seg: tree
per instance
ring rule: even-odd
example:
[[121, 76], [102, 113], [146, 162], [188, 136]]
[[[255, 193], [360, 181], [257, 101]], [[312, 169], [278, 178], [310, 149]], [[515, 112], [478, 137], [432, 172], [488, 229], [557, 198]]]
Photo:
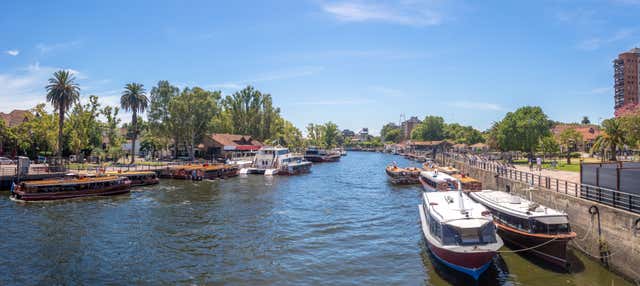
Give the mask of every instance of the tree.
[[221, 96], [220, 91], [208, 91], [198, 87], [191, 88], [185, 88], [178, 97], [172, 99], [169, 104], [169, 109], [172, 127], [176, 132], [176, 145], [181, 141], [187, 149], [189, 157], [192, 161], [195, 157], [195, 146], [211, 129], [210, 123], [218, 111], [217, 103]]
[[444, 137], [445, 139], [449, 139], [457, 143], [474, 144], [480, 142], [485, 142], [481, 132], [477, 130], [471, 126], [463, 126], [457, 123], [453, 123], [451, 124], [445, 124], [443, 129]]
[[440, 140], [444, 139], [444, 118], [437, 116], [426, 116], [423, 122], [418, 125], [412, 132], [411, 137], [414, 140], [430, 141], [433, 140]]
[[394, 129], [387, 131], [384, 137], [380, 136], [384, 139], [385, 142], [392, 142], [397, 143], [402, 139], [402, 135], [401, 134], [400, 129]]
[[53, 77], [48, 80], [49, 84], [46, 86], [47, 94], [46, 98], [53, 106], [55, 110], [57, 110], [59, 118], [58, 135], [58, 157], [61, 158], [63, 149], [63, 131], [65, 115], [66, 111], [79, 99], [79, 94], [80, 90], [79, 86], [75, 81], [75, 76], [67, 70], [59, 70], [53, 74]]
[[310, 145], [315, 146], [320, 146], [321, 144], [321, 138], [323, 137], [322, 133], [323, 129], [320, 125], [316, 125], [312, 123], [309, 123], [306, 128], [307, 134], [307, 138]]
[[400, 131], [400, 127], [394, 123], [392, 122], [385, 124], [382, 128], [380, 132], [380, 137], [387, 141], [385, 138], [386, 138], [388, 133], [392, 131], [397, 130], [399, 133]]
[[565, 152], [566, 156], [567, 164], [571, 164], [571, 153], [573, 149], [583, 141], [583, 135], [574, 128], [567, 128], [562, 131], [559, 135], [559, 140], [561, 145]]
[[132, 140], [131, 149], [131, 160], [130, 164], [133, 164], [135, 161], [135, 143], [137, 138], [138, 132], [138, 112], [143, 113], [147, 109], [148, 105], [148, 101], [145, 90], [142, 84], [136, 83], [128, 83], [125, 87], [121, 97], [121, 107], [126, 111], [132, 111], [132, 120], [131, 124], [133, 129], [131, 136]]
[[626, 140], [626, 144], [630, 145], [633, 147], [638, 147], [640, 142], [640, 113], [637, 112], [633, 113], [629, 113], [619, 118], [621, 127], [625, 135]]
[[102, 124], [108, 141], [105, 145], [106, 149], [106, 154], [111, 158], [117, 161], [121, 153], [121, 149], [122, 139], [119, 132], [119, 126], [122, 121], [118, 118], [119, 108], [117, 107], [106, 106], [101, 110], [102, 115], [106, 118], [106, 122]]
[[589, 116], [583, 116], [582, 121], [581, 119], [581, 124], [586, 125], [591, 123], [588, 117]]
[[170, 121], [169, 102], [174, 98], [180, 95], [180, 90], [178, 87], [171, 85], [167, 80], [160, 80], [157, 85], [151, 89], [150, 94], [148, 116], [147, 115], [151, 134], [155, 137], [163, 149], [168, 149], [169, 145], [169, 139], [173, 133], [170, 127], [171, 126]]
[[230, 96], [226, 96], [223, 103], [226, 114], [223, 113], [224, 117], [230, 119], [229, 125], [233, 126], [233, 133], [242, 134], [247, 134], [260, 140], [272, 139], [275, 135], [273, 125], [280, 116], [280, 109], [273, 106], [271, 95], [262, 93], [251, 86], [247, 87], [235, 93]]
[[545, 157], [556, 154], [559, 152], [559, 145], [555, 138], [551, 136], [549, 136], [541, 138], [539, 145], [539, 149], [543, 154], [544, 158]]
[[337, 146], [338, 141], [338, 137], [341, 137], [340, 132], [337, 125], [330, 121], [322, 125], [322, 138], [321, 142], [324, 148], [332, 148], [336, 146]]
[[504, 151], [518, 151], [527, 152], [531, 157], [536, 150], [541, 138], [545, 137], [550, 135], [550, 131], [551, 123], [540, 107], [526, 106], [518, 109], [514, 112], [507, 113], [505, 117], [492, 128], [493, 134], [491, 136], [495, 138], [500, 149]]
[[610, 160], [617, 161], [616, 153], [618, 146], [623, 146], [626, 142], [625, 134], [623, 129], [621, 128], [620, 121], [616, 118], [612, 118], [608, 119], [605, 119], [602, 123], [604, 134], [599, 136], [596, 139], [592, 148], [591, 152], [598, 151], [603, 152], [609, 148], [610, 154]]
[[90, 95], [88, 103], [84, 104], [84, 105], [79, 102], [75, 104], [67, 120], [68, 122], [64, 132], [67, 139], [69, 149], [79, 158], [82, 151], [88, 152], [96, 148], [101, 144], [102, 138], [100, 123], [97, 119], [100, 113], [100, 105], [98, 102], [98, 97], [94, 95]]

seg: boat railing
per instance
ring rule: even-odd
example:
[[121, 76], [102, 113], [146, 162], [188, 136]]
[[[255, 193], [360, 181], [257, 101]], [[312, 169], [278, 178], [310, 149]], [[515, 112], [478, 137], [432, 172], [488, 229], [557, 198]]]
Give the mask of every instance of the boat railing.
[[640, 194], [630, 193], [598, 186], [595, 186], [551, 177], [519, 170], [506, 165], [494, 162], [474, 159], [458, 153], [441, 153], [439, 155], [441, 160], [447, 164], [462, 164], [470, 167], [487, 171], [493, 173], [498, 177], [528, 184], [533, 187], [537, 187], [574, 197], [593, 201], [616, 208], [630, 211], [636, 213], [640, 213]]

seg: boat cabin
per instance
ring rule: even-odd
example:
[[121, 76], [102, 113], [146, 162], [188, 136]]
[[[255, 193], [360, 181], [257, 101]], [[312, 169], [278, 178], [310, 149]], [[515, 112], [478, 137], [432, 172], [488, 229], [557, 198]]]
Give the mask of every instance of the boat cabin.
[[457, 189], [457, 180], [453, 177], [447, 174], [436, 171], [424, 171], [420, 173], [420, 177], [421, 181], [425, 187], [427, 189], [431, 191], [449, 191]]

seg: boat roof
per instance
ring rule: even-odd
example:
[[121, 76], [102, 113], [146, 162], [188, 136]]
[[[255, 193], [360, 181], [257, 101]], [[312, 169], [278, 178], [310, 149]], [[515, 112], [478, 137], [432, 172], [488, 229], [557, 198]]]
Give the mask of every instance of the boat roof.
[[261, 152], [259, 151], [272, 150], [277, 150], [275, 151], [282, 150], [288, 150], [288, 148], [284, 147], [276, 147], [268, 146], [264, 146], [258, 151]]
[[421, 171], [421, 176], [426, 179], [439, 183], [449, 181], [455, 181], [458, 179], [456, 179], [451, 176], [447, 174], [442, 172], [428, 171], [423, 171], [422, 173]]
[[463, 183], [480, 182], [480, 181], [476, 179], [465, 175], [459, 174], [453, 174], [451, 176], [459, 180]]
[[[444, 223], [462, 228], [471, 227], [477, 227], [493, 220], [486, 212], [488, 211], [485, 207], [469, 198], [466, 194], [458, 191], [441, 191], [439, 192], [426, 192], [423, 194], [423, 198], [429, 207], [429, 212], [437, 219]], [[460, 207], [460, 202], [461, 198], [464, 204], [464, 211]]]
[[491, 208], [495, 208], [502, 212], [524, 218], [534, 218], [546, 223], [563, 223], [561, 222], [553, 222], [549, 219], [544, 219], [540, 220], [539, 218], [550, 217], [565, 217], [568, 215], [561, 211], [546, 207], [516, 195], [502, 191], [486, 190], [470, 193], [470, 196], [475, 199]]
[[54, 179], [44, 180], [26, 181], [22, 183], [28, 187], [46, 186], [63, 185], [68, 185], [88, 183], [103, 182], [118, 180], [121, 178], [117, 176], [106, 176], [102, 177], [91, 177], [71, 179]]
[[111, 171], [110, 172], [106, 172], [106, 174], [111, 175], [117, 176], [118, 175], [124, 176], [129, 175], [155, 175], [155, 172], [151, 171], [129, 171], [119, 172], [121, 173]]

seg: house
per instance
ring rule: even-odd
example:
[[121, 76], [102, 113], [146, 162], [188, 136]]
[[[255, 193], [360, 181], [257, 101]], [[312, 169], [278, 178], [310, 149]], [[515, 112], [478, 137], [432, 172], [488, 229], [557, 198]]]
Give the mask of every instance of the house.
[[11, 111], [10, 113], [6, 113], [0, 112], [0, 118], [4, 121], [6, 126], [10, 127], [14, 127], [28, 121], [29, 119], [30, 112], [27, 110], [16, 110], [18, 109]]
[[368, 128], [363, 128], [358, 132], [358, 136], [357, 137], [359, 141], [364, 142], [369, 140], [369, 133]]
[[560, 134], [567, 129], [574, 129], [581, 134], [583, 138], [582, 142], [576, 142], [576, 149], [581, 152], [589, 152], [598, 137], [602, 133], [598, 125], [586, 124], [558, 124], [553, 127], [551, 131], [555, 138], [559, 139]]
[[461, 143], [457, 143], [459, 144], [455, 144], [451, 147], [454, 152], [456, 152], [463, 153], [468, 151], [469, 150], [469, 146], [467, 144]]
[[479, 153], [484, 153], [488, 152], [490, 148], [488, 144], [482, 143], [477, 143], [470, 146], [469, 147], [472, 152]]
[[264, 144], [248, 135], [244, 135], [228, 134], [216, 133], [205, 137], [202, 142], [198, 147], [201, 156], [210, 159], [221, 158], [219, 157], [229, 158], [238, 153], [254, 152], [261, 148]]

